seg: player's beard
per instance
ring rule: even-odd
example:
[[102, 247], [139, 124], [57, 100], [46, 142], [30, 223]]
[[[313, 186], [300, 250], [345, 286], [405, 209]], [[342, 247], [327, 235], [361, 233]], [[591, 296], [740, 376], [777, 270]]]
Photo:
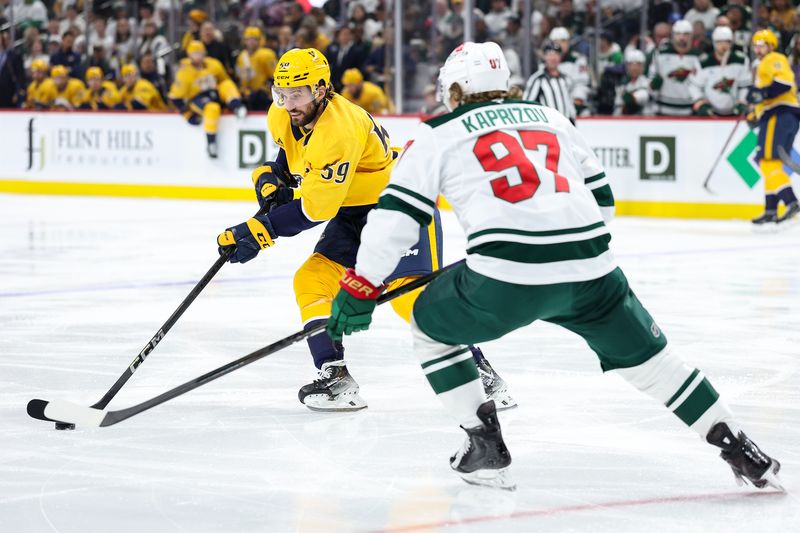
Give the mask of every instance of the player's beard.
[[322, 102], [313, 101], [308, 105], [308, 109], [299, 109], [295, 110], [301, 114], [297, 116], [290, 115], [291, 124], [296, 127], [304, 127], [316, 119], [319, 113]]

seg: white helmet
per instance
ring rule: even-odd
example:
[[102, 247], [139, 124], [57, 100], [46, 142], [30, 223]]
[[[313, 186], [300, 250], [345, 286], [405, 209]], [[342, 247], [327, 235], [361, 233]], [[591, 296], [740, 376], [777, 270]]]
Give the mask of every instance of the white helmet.
[[692, 25], [689, 21], [681, 19], [675, 22], [672, 27], [672, 34], [676, 34], [680, 33], [687, 34], [692, 34]]
[[570, 34], [568, 29], [564, 27], [554, 27], [551, 31], [548, 37], [550, 41], [565, 40], [570, 40]]
[[724, 26], [719, 26], [714, 29], [712, 36], [712, 42], [723, 41], [733, 41], [733, 34], [732, 30], [728, 27]]
[[624, 56], [624, 63], [640, 63], [644, 64], [646, 60], [645, 54], [641, 51], [635, 48], [631, 48], [626, 50]]
[[449, 89], [454, 83], [459, 85], [464, 95], [495, 91], [507, 91], [510, 74], [506, 59], [499, 45], [492, 42], [482, 43], [466, 42], [453, 50], [439, 71], [439, 99], [451, 111], [449, 100]]

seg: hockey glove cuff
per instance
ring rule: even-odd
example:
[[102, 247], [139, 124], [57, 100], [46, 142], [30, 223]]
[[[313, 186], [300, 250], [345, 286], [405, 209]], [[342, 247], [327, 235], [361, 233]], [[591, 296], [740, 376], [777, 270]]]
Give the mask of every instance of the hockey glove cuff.
[[655, 75], [652, 79], [650, 84], [651, 88], [651, 89], [656, 91], [660, 90], [663, 85], [663, 78], [659, 75]]
[[748, 91], [746, 99], [748, 103], [752, 103], [755, 104], [763, 102], [766, 97], [766, 92], [764, 88], [756, 88], [751, 86]]
[[269, 211], [278, 206], [290, 202], [294, 197], [294, 191], [289, 187], [297, 187], [297, 181], [287, 170], [280, 165], [275, 163], [267, 163], [254, 169], [251, 175], [255, 188], [257, 199], [262, 209], [266, 208]]
[[354, 332], [368, 329], [372, 319], [372, 315], [377, 304], [376, 299], [385, 287], [376, 287], [365, 278], [356, 274], [355, 270], [348, 268], [340, 282], [341, 289], [334, 299], [332, 305], [331, 315], [328, 320], [326, 331], [331, 338], [336, 341], [341, 340], [343, 335], [348, 335]]
[[227, 229], [217, 237], [217, 242], [221, 256], [229, 246], [235, 246], [234, 251], [229, 260], [233, 263], [244, 263], [254, 258], [260, 250], [270, 247], [274, 244], [275, 233], [267, 216], [256, 216], [239, 225]]

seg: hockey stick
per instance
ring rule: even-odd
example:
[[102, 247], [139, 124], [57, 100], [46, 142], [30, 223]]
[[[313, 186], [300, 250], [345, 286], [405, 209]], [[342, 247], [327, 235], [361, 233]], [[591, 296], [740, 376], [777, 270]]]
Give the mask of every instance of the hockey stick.
[[[41, 420], [99, 427], [110, 426], [177, 397], [267, 356], [277, 352], [324, 329], [326, 325], [324, 322], [307, 330], [302, 330], [202, 375], [157, 396], [129, 408], [113, 411], [77, 405], [70, 402], [60, 401], [51, 402], [39, 399], [32, 399], [27, 406], [29, 416]], [[428, 274], [380, 296], [377, 301], [379, 305], [410, 292], [427, 284], [441, 274], [464, 263], [464, 259]]]
[[787, 166], [796, 174], [800, 175], [800, 165], [793, 160], [792, 160], [790, 155], [788, 154], [783, 146], [778, 146], [777, 150], [780, 160]]
[[742, 120], [741, 115], [736, 121], [735, 125], [718, 155], [708, 174], [703, 183], [703, 188], [707, 190], [710, 194], [715, 194], [709, 187], [709, 183], [718, 164], [722, 157], [726, 151], [734, 135], [737, 130], [739, 125]]
[[[179, 319], [232, 255], [235, 247], [228, 247], [220, 256], [202, 278], [198, 282], [173, 313], [137, 355], [122, 374], [100, 400], [90, 407], [97, 409], [104, 409], [108, 404], [127, 382], [148, 356], [162, 340]], [[72, 425], [56, 422], [56, 429], [74, 429]], [[263, 206], [256, 214], [261, 215], [267, 211]]]

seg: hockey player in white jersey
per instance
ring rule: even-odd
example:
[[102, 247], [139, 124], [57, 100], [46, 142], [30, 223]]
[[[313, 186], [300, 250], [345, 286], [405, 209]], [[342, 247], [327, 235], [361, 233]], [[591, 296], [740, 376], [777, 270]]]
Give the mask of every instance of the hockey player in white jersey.
[[598, 357], [603, 371], [615, 371], [637, 388], [662, 403], [701, 437], [718, 447], [739, 480], [747, 480], [758, 487], [779, 486], [779, 463], [762, 452], [747, 437], [705, 376], [670, 353], [665, 336], [631, 290], [609, 247], [609, 223], [614, 211], [613, 196], [602, 166], [575, 127], [557, 111], [524, 101], [506, 99], [509, 74], [501, 49], [494, 43], [465, 43], [452, 52], [438, 75], [443, 99], [451, 112], [421, 124], [397, 164], [375, 210], [369, 213], [355, 267], [345, 273], [326, 329], [333, 338], [368, 328], [382, 281], [395, 267], [402, 251], [417, 240], [420, 225], [429, 224], [440, 192], [448, 198], [467, 236], [467, 262], [438, 276], [421, 294], [414, 307], [411, 321], [415, 351], [431, 387], [468, 435], [462, 448], [451, 457], [450, 466], [469, 483], [514, 489], [508, 469], [512, 459], [503, 440], [493, 401], [487, 401], [467, 344], [493, 340], [539, 319], [560, 325], [582, 336]]
[[733, 49], [733, 34], [730, 28], [722, 26], [715, 29], [712, 35], [714, 53], [705, 53], [700, 56], [700, 71], [690, 78], [690, 93], [694, 101], [693, 106], [694, 114], [700, 116], [725, 115], [743, 115], [746, 111], [746, 96], [752, 81], [748, 57], [742, 52]]
[[549, 40], [553, 42], [561, 49], [562, 55], [559, 71], [569, 80], [570, 89], [577, 116], [585, 116], [591, 113], [588, 106], [592, 82], [587, 60], [585, 56], [570, 48], [570, 33], [565, 27], [557, 27], [552, 29], [549, 35]]
[[689, 78], [701, 70], [698, 58], [699, 52], [692, 48], [692, 26], [688, 21], [680, 20], [673, 23], [671, 40], [662, 44], [654, 53], [651, 62], [648, 75], [651, 81], [651, 87], [655, 97], [656, 113], [660, 115], [675, 116], [690, 116], [692, 112], [692, 105], [694, 101], [690, 92], [690, 85]]
[[644, 74], [644, 67], [646, 60], [644, 53], [636, 49], [628, 49], [624, 57], [626, 73], [623, 83], [616, 88], [614, 115], [651, 115], [651, 108], [650, 81]]

